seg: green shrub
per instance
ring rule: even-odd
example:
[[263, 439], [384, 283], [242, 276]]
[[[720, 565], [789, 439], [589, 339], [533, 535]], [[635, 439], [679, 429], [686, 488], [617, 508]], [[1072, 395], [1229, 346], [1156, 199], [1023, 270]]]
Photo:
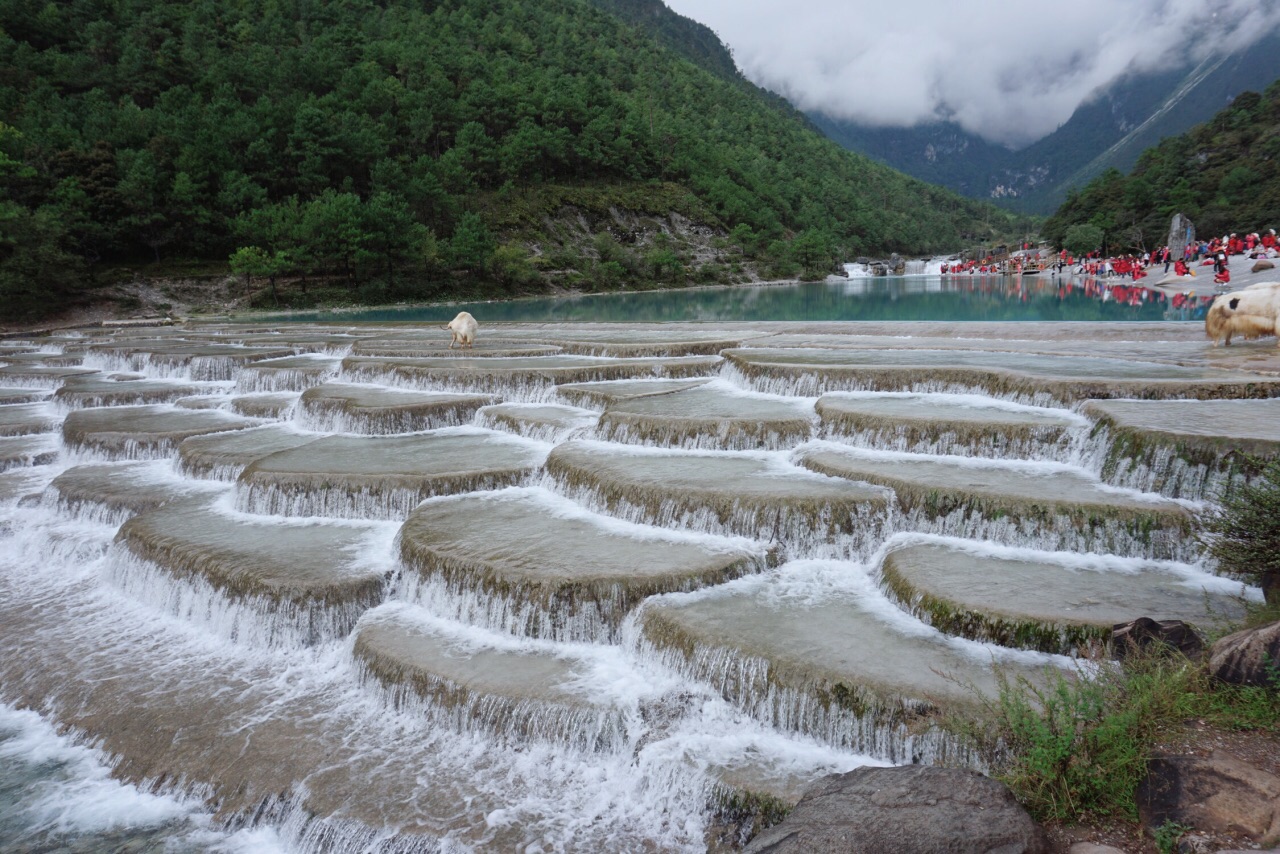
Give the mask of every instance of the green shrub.
[[1178, 851], [1178, 841], [1192, 828], [1172, 821], [1167, 821], [1154, 830], [1153, 837], [1155, 843], [1160, 854], [1173, 854]]
[[1280, 604], [1280, 461], [1272, 460], [1252, 482], [1229, 491], [1222, 499], [1220, 507], [1205, 514], [1199, 520], [1199, 538], [1218, 563], [1221, 571], [1247, 580], [1263, 589], [1268, 605]]
[[1151, 695], [1141, 683], [1130, 686], [1114, 673], [1104, 673], [1096, 677], [1052, 675], [1046, 688], [1023, 682], [1003, 684], [994, 708], [997, 734], [1011, 756], [997, 774], [1036, 818], [1065, 820], [1082, 814], [1136, 816], [1133, 794], [1145, 768], [1146, 758], [1142, 736], [1162, 699]]

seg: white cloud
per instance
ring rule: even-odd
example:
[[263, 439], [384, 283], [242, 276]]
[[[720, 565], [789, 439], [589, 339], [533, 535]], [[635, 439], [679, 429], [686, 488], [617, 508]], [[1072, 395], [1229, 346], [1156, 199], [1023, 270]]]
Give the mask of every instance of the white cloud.
[[1244, 46], [1280, 26], [1280, 3], [1272, 0], [921, 0], [665, 0], [672, 9], [712, 27], [733, 50], [738, 65], [751, 80], [785, 95], [802, 108], [880, 126], [905, 126], [950, 117], [972, 133], [1013, 146], [1029, 143], [1056, 129], [1092, 92], [1129, 72], [1158, 70]]

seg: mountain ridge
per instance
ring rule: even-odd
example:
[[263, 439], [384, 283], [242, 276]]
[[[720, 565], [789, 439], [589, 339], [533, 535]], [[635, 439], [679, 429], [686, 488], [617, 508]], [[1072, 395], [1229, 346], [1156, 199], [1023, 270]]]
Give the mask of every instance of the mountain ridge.
[[[911, 128], [873, 128], [810, 113], [816, 124], [835, 141], [903, 171], [974, 198], [988, 199], [1012, 210], [1048, 215], [1064, 201], [1068, 191], [1113, 168], [1127, 172], [1147, 148], [1211, 118], [1239, 92], [1261, 90], [1280, 77], [1280, 33], [1272, 33], [1240, 52], [1187, 63], [1166, 71], [1126, 76], [1080, 105], [1060, 128], [1017, 152], [988, 142], [954, 124], [939, 122]], [[960, 153], [941, 151], [941, 156], [930, 158], [930, 152], [938, 153], [937, 140], [949, 138]]]
[[1280, 80], [1261, 92], [1240, 92], [1228, 107], [1183, 135], [1168, 137], [1143, 153], [1128, 176], [1109, 168], [1080, 190], [1070, 192], [1062, 206], [1043, 223], [1043, 236], [1057, 246], [1069, 242], [1067, 233], [1079, 228], [1116, 252], [1154, 250], [1166, 240], [1174, 213], [1189, 217], [1202, 237], [1280, 228]]

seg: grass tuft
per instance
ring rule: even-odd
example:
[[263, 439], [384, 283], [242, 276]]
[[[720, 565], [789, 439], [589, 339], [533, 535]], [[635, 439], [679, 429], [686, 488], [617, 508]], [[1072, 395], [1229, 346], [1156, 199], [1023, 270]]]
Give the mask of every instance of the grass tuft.
[[981, 718], [963, 728], [991, 760], [994, 773], [1037, 820], [1071, 821], [1086, 817], [1137, 819], [1135, 792], [1144, 775], [1152, 752], [1162, 735], [1191, 718], [1225, 729], [1280, 731], [1280, 676], [1271, 688], [1231, 686], [1213, 682], [1204, 666], [1162, 651], [1132, 655], [1123, 666], [1107, 661], [1072, 674], [1054, 673], [1043, 686], [1002, 676], [998, 697], [984, 700]]

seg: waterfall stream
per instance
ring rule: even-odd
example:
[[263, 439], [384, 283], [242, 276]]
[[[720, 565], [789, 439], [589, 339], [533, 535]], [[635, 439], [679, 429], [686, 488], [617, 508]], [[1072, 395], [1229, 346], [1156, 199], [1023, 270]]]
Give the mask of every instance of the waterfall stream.
[[[1097, 631], [1018, 612], [1060, 608], [1022, 579], [1074, 573], [1099, 602], [1139, 598], [1207, 625], [1260, 593], [1216, 575], [1190, 535], [1192, 517], [1247, 472], [1224, 450], [1206, 399], [1280, 394], [1280, 380], [1236, 365], [1172, 364], [1148, 341], [1149, 359], [1016, 353], [994, 341], [956, 353], [925, 337], [895, 353], [840, 331], [807, 345], [791, 330], [685, 327], [485, 328], [475, 350], [449, 352], [437, 331], [414, 326], [238, 326], [227, 324], [65, 335], [5, 343], [0, 438], [0, 839], [8, 852], [121, 846], [170, 851], [704, 851], [712, 843], [735, 847], [816, 778], [865, 765], [946, 761], [983, 769], [986, 760], [939, 722], [995, 685], [993, 663], [1036, 680], [1054, 668], [1070, 673]], [[1273, 402], [1253, 399], [1232, 412], [1233, 428], [1263, 454], [1280, 449]], [[1202, 443], [1164, 438], [1142, 406], [1086, 399], [1164, 397], [1159, 419], [1180, 418], [1203, 402]], [[1006, 571], [1019, 597], [946, 588], [946, 578], [977, 563]], [[920, 603], [950, 595], [985, 627], [971, 638]], [[1041, 647], [1009, 647], [1016, 621], [1033, 622]]]

